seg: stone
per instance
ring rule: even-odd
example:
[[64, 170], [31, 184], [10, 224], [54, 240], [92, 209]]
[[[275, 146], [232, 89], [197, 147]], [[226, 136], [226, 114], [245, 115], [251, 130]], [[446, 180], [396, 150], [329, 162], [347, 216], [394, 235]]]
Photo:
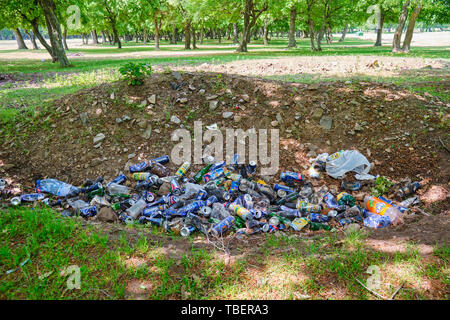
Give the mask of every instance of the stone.
[[364, 128], [358, 123], [356, 123], [353, 130], [356, 132], [360, 132], [363, 131]]
[[156, 94], [152, 94], [148, 99], [148, 102], [151, 104], [155, 104], [156, 102]]
[[124, 121], [122, 119], [118, 117], [118, 118], [115, 119], [115, 122], [118, 124], [122, 123]]
[[99, 211], [94, 220], [97, 220], [103, 222], [114, 222], [119, 221], [119, 219], [117, 215], [113, 210], [112, 208], [108, 207], [102, 207]]
[[179, 124], [181, 123], [181, 120], [175, 115], [173, 115], [170, 120], [172, 123]]
[[319, 147], [315, 145], [310, 143], [307, 143], [306, 146], [307, 147], [309, 151], [316, 151], [318, 148]]
[[133, 153], [128, 155], [128, 159], [131, 159], [135, 157], [136, 155], [137, 154]]
[[181, 102], [179, 103], [184, 104], [188, 102], [188, 98], [181, 98], [177, 100], [179, 101], [177, 102]]
[[344, 231], [346, 234], [359, 231], [361, 228], [362, 227], [358, 224], [356, 223], [353, 223], [349, 224], [344, 227]]
[[278, 121], [275, 120], [271, 122], [271, 124], [274, 128], [275, 127], [279, 125]]
[[244, 101], [249, 102], [250, 100], [250, 98], [248, 94], [244, 94], [243, 93], [242, 98]]
[[142, 135], [143, 138], [145, 139], [149, 139], [151, 136], [152, 131], [152, 127], [149, 125], [145, 131]]
[[181, 74], [178, 72], [174, 71], [173, 70], [172, 75], [176, 80], [181, 80], [182, 78]]
[[138, 126], [143, 129], [147, 127], [147, 120], [145, 119], [141, 119], [140, 121], [139, 119]]
[[212, 100], [214, 101], [210, 101], [209, 104], [209, 109], [210, 111], [214, 111], [218, 106], [218, 101], [216, 100]]
[[330, 130], [332, 126], [333, 119], [331, 117], [327, 116], [323, 116], [320, 120], [320, 126], [321, 126], [326, 130]]
[[224, 119], [227, 119], [233, 116], [233, 112], [229, 112], [229, 111], [227, 112], [223, 112], [222, 116], [223, 116]]
[[80, 115], [80, 119], [83, 125], [83, 126], [87, 126], [88, 124], [88, 119], [86, 111], [85, 113], [81, 113]]
[[218, 98], [218, 95], [210, 95], [206, 97], [206, 100], [211, 101], [209, 100], [214, 100]]
[[239, 123], [242, 119], [242, 117], [238, 115], [235, 115], [234, 118], [234, 122]]
[[277, 113], [276, 115], [276, 119], [278, 122], [279, 123], [283, 123], [283, 119], [280, 113]]
[[306, 155], [306, 157], [310, 158], [314, 158], [318, 156], [317, 155], [315, 151], [309, 151]]
[[93, 143], [95, 144], [99, 144], [98, 143], [103, 141], [105, 139], [105, 135], [102, 133], [97, 134], [93, 139]]
[[193, 86], [191, 85], [190, 84], [188, 88], [190, 89], [188, 90], [194, 91], [197, 89]]
[[316, 108], [313, 112], [311, 116], [313, 120], [317, 120], [316, 121], [322, 118], [323, 114], [323, 110], [320, 108]]

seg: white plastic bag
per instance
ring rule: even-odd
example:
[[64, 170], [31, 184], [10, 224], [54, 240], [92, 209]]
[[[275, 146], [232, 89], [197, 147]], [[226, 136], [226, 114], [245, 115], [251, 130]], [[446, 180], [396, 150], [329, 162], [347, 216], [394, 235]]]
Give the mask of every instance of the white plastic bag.
[[342, 150], [327, 157], [326, 162], [326, 172], [332, 177], [336, 179], [343, 179], [346, 173], [351, 171], [356, 172], [355, 178], [359, 180], [370, 180], [376, 178], [368, 173], [371, 166], [369, 162], [366, 157], [356, 150]]

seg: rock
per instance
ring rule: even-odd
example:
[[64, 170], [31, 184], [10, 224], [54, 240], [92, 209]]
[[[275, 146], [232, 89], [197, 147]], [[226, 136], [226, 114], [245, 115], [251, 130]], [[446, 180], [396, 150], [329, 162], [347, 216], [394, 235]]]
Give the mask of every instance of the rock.
[[356, 123], [353, 130], [356, 132], [360, 132], [364, 130], [364, 128], [358, 123]]
[[113, 91], [110, 96], [110, 99], [113, 100], [115, 99], [115, 94]]
[[349, 224], [344, 227], [344, 231], [346, 234], [359, 231], [361, 228], [362, 227], [358, 224], [356, 223], [353, 223]]
[[244, 94], [243, 93], [242, 98], [244, 101], [249, 102], [250, 100], [250, 98], [248, 94]]
[[283, 123], [283, 119], [280, 113], [277, 113], [276, 115], [276, 119], [278, 122], [279, 123]]
[[122, 117], [123, 122], [124, 121], [130, 121], [131, 119], [129, 116], [125, 115]]
[[217, 107], [218, 105], [218, 101], [216, 100], [212, 100], [214, 101], [210, 101], [209, 104], [209, 109], [210, 111], [214, 111]]
[[306, 146], [308, 149], [308, 150], [312, 151], [316, 151], [318, 148], [319, 147], [315, 145], [310, 143], [307, 143]]
[[156, 94], [152, 94], [148, 99], [148, 102], [151, 104], [155, 104], [156, 102]]
[[145, 139], [149, 139], [151, 136], [152, 131], [152, 127], [149, 125], [145, 131], [142, 135], [143, 138]]
[[171, 184], [167, 182], [164, 182], [156, 193], [157, 195], [162, 196], [170, 193], [171, 191]]
[[85, 113], [81, 113], [80, 115], [80, 119], [83, 125], [83, 126], [87, 126], [88, 124], [88, 119], [86, 111]]
[[235, 115], [234, 118], [234, 122], [239, 123], [241, 121], [242, 117], [238, 115]]
[[114, 222], [119, 221], [119, 219], [117, 215], [113, 210], [112, 208], [108, 207], [102, 207], [99, 211], [97, 215], [95, 216], [95, 220], [97, 220], [103, 222]]
[[105, 135], [102, 133], [100, 133], [96, 135], [93, 139], [93, 143], [96, 144], [103, 141], [105, 139]]
[[320, 126], [321, 126], [326, 130], [330, 130], [332, 126], [333, 119], [331, 117], [327, 116], [323, 116], [320, 120]]
[[181, 120], [175, 115], [173, 115], [170, 120], [172, 123], [179, 124], [181, 123]]
[[136, 155], [137, 154], [133, 153], [128, 155], [128, 159], [131, 159], [135, 157]]
[[188, 86], [190, 87], [188, 87], [190, 91], [195, 91], [196, 89], [194, 86], [190, 85]]
[[314, 158], [318, 156], [317, 155], [315, 151], [309, 151], [306, 155], [306, 157], [310, 158]]
[[278, 121], [275, 120], [271, 122], [271, 124], [274, 128], [275, 127], [279, 125]]
[[174, 71], [173, 70], [172, 75], [176, 80], [181, 80], [182, 78], [181, 74], [178, 72]]
[[323, 114], [323, 110], [320, 108], [316, 108], [312, 114], [312, 116], [311, 114], [312, 119], [317, 121], [322, 118]]
[[115, 122], [118, 124], [122, 123], [124, 121], [122, 119], [118, 117], [118, 118], [115, 119]]
[[138, 126], [143, 129], [147, 127], [147, 120], [145, 119], [141, 119], [140, 121], [139, 119]]
[[206, 97], [206, 100], [211, 101], [209, 100], [214, 100], [218, 98], [218, 95], [210, 95]]
[[224, 119], [227, 119], [233, 116], [233, 112], [223, 112], [222, 116], [223, 116]]
[[181, 102], [179, 103], [184, 104], [188, 102], [188, 98], [181, 98], [176, 101]]

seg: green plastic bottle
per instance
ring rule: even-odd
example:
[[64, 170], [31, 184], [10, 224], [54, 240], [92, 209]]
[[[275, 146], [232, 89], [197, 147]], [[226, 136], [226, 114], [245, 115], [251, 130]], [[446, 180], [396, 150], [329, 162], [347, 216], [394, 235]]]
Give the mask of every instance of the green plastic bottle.
[[330, 231], [331, 229], [331, 227], [325, 224], [314, 222], [310, 222], [309, 227], [311, 230], [315, 231], [319, 230], [323, 230]]

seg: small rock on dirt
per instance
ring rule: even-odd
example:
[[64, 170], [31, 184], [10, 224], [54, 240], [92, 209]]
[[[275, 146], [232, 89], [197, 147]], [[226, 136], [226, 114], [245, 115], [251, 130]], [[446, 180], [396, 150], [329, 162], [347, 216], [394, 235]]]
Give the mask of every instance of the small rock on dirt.
[[98, 143], [103, 141], [105, 139], [105, 135], [102, 133], [97, 134], [93, 139], [93, 143], [95, 144], [99, 144]]
[[117, 214], [109, 207], [102, 207], [99, 211], [95, 218], [95, 220], [97, 220], [103, 222], [115, 222], [119, 220]]
[[327, 116], [323, 116], [320, 121], [320, 126], [324, 128], [326, 130], [330, 130], [332, 126], [333, 119], [331, 117]]
[[181, 123], [181, 121], [177, 116], [173, 115], [170, 120], [172, 123], [179, 124]]
[[223, 112], [223, 114], [222, 114], [224, 119], [227, 119], [231, 117], [232, 115], [233, 117], [233, 112]]

